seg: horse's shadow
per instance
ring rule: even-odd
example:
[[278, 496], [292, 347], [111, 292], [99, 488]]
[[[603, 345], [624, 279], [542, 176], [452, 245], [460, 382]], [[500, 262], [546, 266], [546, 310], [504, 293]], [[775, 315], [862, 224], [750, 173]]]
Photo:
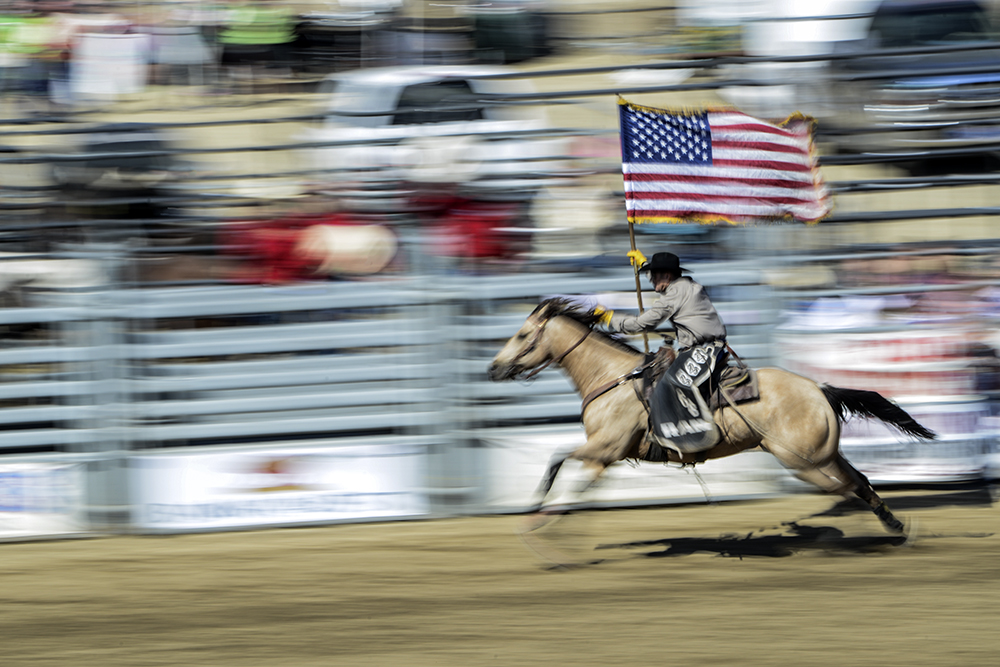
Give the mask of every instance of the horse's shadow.
[[786, 523], [781, 534], [775, 534], [764, 529], [744, 535], [723, 535], [717, 538], [690, 537], [670, 538], [601, 546], [597, 549], [644, 549], [650, 547], [664, 547], [644, 552], [642, 556], [655, 558], [684, 556], [696, 553], [712, 553], [726, 557], [757, 557], [782, 558], [806, 551], [868, 553], [903, 545], [908, 540], [908, 535], [870, 535], [849, 537], [841, 530], [832, 526], [803, 525], [797, 522]]
[[[802, 523], [824, 517], [839, 517], [869, 510], [861, 504], [849, 501], [841, 501], [829, 509], [791, 522], [783, 523], [780, 528], [766, 528], [740, 535], [723, 535], [716, 538], [694, 537], [669, 538], [625, 543], [599, 545], [597, 549], [626, 549], [643, 550], [640, 556], [654, 558], [686, 556], [696, 553], [712, 553], [725, 557], [753, 557], [782, 558], [805, 552], [815, 552], [857, 554], [872, 553], [904, 545], [912, 539], [912, 534], [879, 534], [848, 536], [840, 529], [830, 525], [817, 525]], [[896, 497], [892, 503], [894, 509], [911, 510], [952, 505], [992, 505], [992, 496], [988, 487], [937, 495]], [[966, 537], [982, 537], [985, 535], [966, 535]]]

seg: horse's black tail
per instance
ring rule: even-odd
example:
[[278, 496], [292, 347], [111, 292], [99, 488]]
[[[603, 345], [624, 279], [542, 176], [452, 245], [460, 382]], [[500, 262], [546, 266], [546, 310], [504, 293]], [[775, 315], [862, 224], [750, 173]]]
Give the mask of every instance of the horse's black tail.
[[920, 424], [909, 414], [896, 404], [874, 391], [839, 388], [827, 385], [820, 385], [824, 394], [834, 410], [839, 420], [843, 421], [848, 413], [863, 417], [881, 420], [903, 433], [916, 438], [931, 440], [936, 439], [937, 434]]

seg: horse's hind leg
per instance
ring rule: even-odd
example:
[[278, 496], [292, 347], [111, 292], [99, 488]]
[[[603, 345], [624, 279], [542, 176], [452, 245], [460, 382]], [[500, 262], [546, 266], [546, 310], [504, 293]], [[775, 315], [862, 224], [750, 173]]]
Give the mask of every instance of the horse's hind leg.
[[885, 502], [875, 491], [867, 477], [846, 460], [842, 455], [838, 454], [834, 463], [845, 475], [851, 479], [853, 488], [849, 489], [855, 495], [865, 502], [888, 530], [897, 533], [903, 533], [906, 527], [891, 511]]
[[852, 494], [866, 503], [887, 529], [896, 533], [904, 533], [905, 526], [889, 509], [885, 502], [878, 496], [866, 476], [858, 470], [840, 454], [838, 453], [832, 461], [815, 469], [800, 470], [796, 473], [800, 478], [810, 482], [831, 493], [836, 493], [849, 498]]

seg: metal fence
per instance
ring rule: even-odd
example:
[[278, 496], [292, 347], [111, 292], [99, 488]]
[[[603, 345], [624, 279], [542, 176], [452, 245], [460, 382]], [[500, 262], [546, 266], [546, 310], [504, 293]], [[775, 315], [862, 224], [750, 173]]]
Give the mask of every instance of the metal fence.
[[[85, 463], [84, 512], [88, 526], [119, 530], [131, 528], [136, 510], [135, 461], [166, 461], [154, 452], [196, 457], [219, 451], [328, 450], [364, 445], [388, 450], [403, 444], [421, 449], [426, 475], [418, 485], [429, 515], [524, 508], [524, 498], [490, 490], [495, 455], [512, 445], [496, 445], [528, 428], [535, 429], [526, 441], [541, 442], [535, 456], [547, 455], [559, 442], [579, 440], [580, 398], [565, 377], [553, 370], [529, 384], [488, 382], [484, 371], [493, 355], [540, 299], [555, 294], [597, 294], [605, 303], [626, 304], [635, 280], [625, 267], [600, 271], [491, 276], [434, 274], [402, 276], [375, 282], [328, 282], [282, 286], [201, 286], [136, 289], [52, 290], [35, 294], [33, 307], [3, 310], [5, 324], [46, 324], [46, 338], [19, 342], [3, 352], [4, 460], [60, 461], [68, 454]], [[798, 358], [788, 352], [816, 333], [777, 335], [781, 306], [819, 296], [821, 291], [781, 291], [766, 283], [764, 262], [695, 263], [696, 277], [709, 288], [730, 330], [730, 343], [751, 365], [793, 365]], [[977, 423], [988, 414], [984, 397], [955, 390], [949, 407], [903, 404], [939, 429], [942, 417], [968, 416], [938, 445], [919, 449], [945, 479], [978, 475], [994, 444]], [[889, 459], [914, 458], [918, 450], [861, 432], [853, 457], [876, 467]], [[861, 351], [872, 329], [827, 330], [819, 348], [861, 336]], [[961, 345], [956, 342], [950, 372], [972, 373]], [[913, 375], [926, 360], [917, 355], [898, 371]], [[886, 326], [877, 331], [898, 338], [911, 334], [910, 328]], [[871, 370], [847, 383], [862, 387]], [[923, 327], [925, 337], [941, 337], [941, 330]], [[140, 516], [176, 516], [145, 511]]]

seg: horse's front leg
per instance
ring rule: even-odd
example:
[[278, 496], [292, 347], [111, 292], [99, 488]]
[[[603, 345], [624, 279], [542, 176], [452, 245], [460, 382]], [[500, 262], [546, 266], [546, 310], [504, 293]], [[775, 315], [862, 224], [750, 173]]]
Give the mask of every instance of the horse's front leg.
[[638, 435], [600, 431], [590, 435], [585, 445], [576, 449], [564, 448], [556, 451], [552, 456], [536, 491], [536, 501], [532, 508], [533, 512], [544, 512], [545, 501], [553, 486], [556, 478], [564, 463], [570, 459], [583, 461], [588, 476], [577, 484], [573, 491], [574, 496], [578, 497], [596, 484], [610, 464], [623, 458], [631, 443]]
[[572, 448], [563, 448], [553, 453], [550, 459], [545, 472], [535, 493], [536, 500], [530, 511], [535, 512], [539, 512], [544, 506], [545, 499], [550, 491], [560, 470], [567, 459], [571, 457], [575, 450]]
[[[537, 500], [521, 527], [521, 532], [528, 532], [540, 529], [556, 518], [568, 513], [569, 509], [560, 506], [546, 507], [545, 500], [554, 483], [556, 477], [564, 462], [573, 456], [569, 455], [554, 455], [536, 493]], [[572, 492], [573, 497], [579, 498], [599, 480], [607, 466], [588, 461], [583, 461], [588, 475], [576, 484]]]
[[573, 513], [565, 506], [546, 507], [545, 501], [563, 464], [570, 458], [583, 461], [586, 476], [573, 486], [571, 499], [577, 499], [598, 481], [613, 460], [607, 459], [607, 452], [613, 449], [614, 442], [604, 439], [595, 439], [592, 435], [585, 446], [575, 450], [556, 452], [551, 458], [538, 490], [538, 501], [533, 513], [521, 521], [517, 531], [524, 543], [537, 554], [554, 564], [565, 567], [575, 566], [592, 557], [592, 544], [581, 551], [580, 523], [582, 517]]

